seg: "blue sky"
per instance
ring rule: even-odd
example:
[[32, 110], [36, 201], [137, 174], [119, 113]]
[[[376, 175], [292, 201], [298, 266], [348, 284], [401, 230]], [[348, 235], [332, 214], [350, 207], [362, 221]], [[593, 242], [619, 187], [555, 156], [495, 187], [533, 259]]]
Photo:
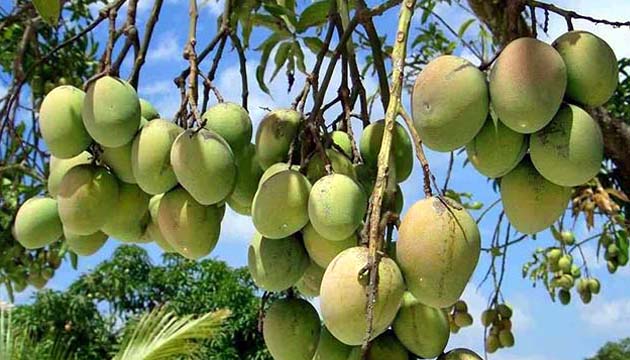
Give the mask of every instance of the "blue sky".
[[[521, 268], [536, 248], [550, 246], [554, 240], [546, 233], [534, 240], [529, 239], [509, 249], [509, 263], [503, 290], [504, 297], [515, 308], [514, 325], [517, 347], [501, 351], [491, 358], [506, 360], [577, 360], [591, 355], [605, 342], [630, 335], [630, 271], [624, 267], [613, 276], [608, 275], [603, 261], [596, 262], [594, 242], [584, 248], [591, 272], [602, 280], [603, 286], [602, 294], [594, 297], [590, 305], [584, 306], [575, 298], [569, 307], [552, 303], [546, 291], [540, 287], [532, 288], [532, 283], [521, 278]], [[179, 105], [179, 94], [172, 81], [187, 64], [180, 55], [186, 40], [188, 23], [188, 2], [184, 0], [166, 0], [142, 74], [138, 94], [152, 102], [164, 117], [172, 117]], [[223, 223], [221, 237], [211, 256], [226, 261], [233, 266], [246, 266], [247, 247], [254, 230], [249, 218], [238, 215], [228, 209]], [[488, 284], [476, 289], [489, 263], [489, 255], [483, 254], [470, 285], [463, 294], [475, 319], [475, 325], [452, 337], [449, 347], [464, 346], [482, 352], [483, 331], [478, 318], [492, 290]], [[297, 77], [296, 85], [289, 95], [286, 90], [286, 81], [280, 74], [270, 87], [273, 98], [258, 90], [254, 75], [259, 53], [248, 52], [248, 68], [250, 91], [250, 113], [256, 127], [265, 111], [258, 107], [275, 107], [288, 106], [303, 84], [303, 77]], [[462, 168], [463, 156], [458, 156], [456, 161], [450, 187], [462, 192], [473, 192], [476, 200], [489, 204], [498, 198], [488, 181], [469, 167]], [[630, 4], [623, 0], [602, 0], [597, 2], [585, 0], [561, 0], [553, 3], [597, 17], [621, 20], [629, 13]], [[227, 101], [240, 102], [240, 80], [237, 57], [228, 45], [215, 82]], [[72, 270], [66, 262], [49, 284], [50, 288], [63, 289], [81, 274], [109, 257], [119, 243], [111, 238], [96, 255], [80, 259], [78, 270]], [[630, 57], [630, 31], [575, 21], [575, 28], [593, 31], [611, 44], [618, 57]], [[213, 36], [216, 24], [215, 18], [222, 11], [223, 5], [210, 0], [201, 7], [198, 42], [200, 49]], [[405, 208], [422, 197], [422, 177], [420, 168], [416, 163], [412, 176], [402, 185], [405, 196]], [[439, 5], [435, 10], [457, 29], [471, 15], [458, 6]], [[448, 155], [428, 151], [428, 158], [439, 183], [443, 181], [448, 163]], [[481, 224], [482, 242], [486, 247], [489, 243], [499, 207], [489, 214]], [[391, 35], [396, 23], [397, 8], [377, 19], [377, 28]], [[564, 19], [552, 15], [549, 34], [545, 39], [550, 41], [566, 30]], [[139, 25], [143, 26], [151, 6], [152, 0], [139, 0]], [[154, 244], [144, 245], [155, 262], [160, 262], [160, 251]], [[264, 39], [265, 31], [255, 31], [251, 42], [254, 47]], [[579, 239], [590, 235], [582, 222], [578, 222], [576, 230]], [[31, 288], [18, 296], [17, 302], [27, 302], [33, 293]], [[376, 89], [376, 79], [368, 78], [364, 81], [369, 91]], [[95, 33], [104, 42], [105, 29], [101, 26]], [[311, 68], [315, 57], [307, 52], [307, 68]], [[458, 48], [457, 53], [474, 61], [471, 54]], [[404, 94], [404, 105], [409, 109], [409, 95]], [[377, 105], [373, 120], [383, 113]], [[416, 15], [412, 35], [420, 22]], [[338, 75], [330, 86], [334, 91]], [[207, 71], [209, 63], [202, 66]]]

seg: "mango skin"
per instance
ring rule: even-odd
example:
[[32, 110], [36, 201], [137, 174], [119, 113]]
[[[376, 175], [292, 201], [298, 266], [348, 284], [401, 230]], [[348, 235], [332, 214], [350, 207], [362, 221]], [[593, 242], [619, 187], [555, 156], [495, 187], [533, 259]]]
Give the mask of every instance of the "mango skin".
[[[346, 344], [354, 346], [362, 344], [367, 328], [367, 321], [365, 317], [365, 311], [367, 303], [366, 292], [366, 287], [369, 281], [366, 275], [359, 279], [359, 273], [368, 261], [368, 249], [364, 247], [353, 247], [342, 252], [332, 261], [325, 271], [320, 292], [320, 302], [321, 312], [325, 326], [337, 339]], [[373, 332], [372, 339], [383, 333], [392, 323], [401, 304], [405, 286], [401, 271], [396, 263], [389, 258], [385, 257], [380, 260], [378, 272], [379, 279], [374, 310]]]
[[219, 238], [222, 215], [222, 210], [215, 205], [205, 206], [198, 203], [180, 186], [164, 194], [159, 203], [158, 214], [158, 223], [160, 231], [168, 243], [180, 254], [189, 259], [198, 259], [209, 254], [214, 248]]
[[173, 253], [177, 251], [173, 248], [170, 244], [164, 237], [159, 227], [158, 221], [158, 217], [159, 205], [164, 194], [159, 194], [151, 197], [149, 201], [148, 210], [149, 210], [150, 220], [146, 228], [145, 233], [143, 237], [149, 240], [153, 241], [166, 253]]
[[516, 167], [526, 154], [528, 149], [528, 142], [526, 136], [511, 130], [501, 122], [489, 117], [480, 131], [466, 146], [466, 150], [468, 158], [471, 163], [479, 173], [490, 178], [497, 178], [503, 176]]
[[[347, 132], [343, 131], [336, 130], [329, 134], [333, 143], [339, 147], [343, 153], [347, 158], [352, 159], [353, 155], [352, 148], [352, 140]], [[335, 150], [340, 151], [336, 148]]]
[[78, 235], [65, 232], [64, 233], [65, 240], [71, 250], [75, 253], [80, 256], [89, 256], [94, 254], [104, 245], [108, 238], [108, 235], [98, 230], [96, 233], [88, 235]]
[[280, 291], [285, 290], [296, 284], [303, 276], [310, 262], [303, 245], [299, 239], [293, 236], [280, 239], [268, 239], [257, 233], [253, 238], [248, 249], [248, 269], [255, 283], [260, 287], [268, 291]]
[[[331, 165], [332, 172], [348, 176], [356, 181], [356, 173], [352, 161], [347, 157], [338, 151], [331, 149], [326, 149], [325, 152]], [[307, 178], [313, 183], [326, 175], [325, 165], [320, 152], [315, 152], [310, 159], [307, 166], [306, 173]]]
[[170, 155], [171, 164], [178, 181], [190, 194], [196, 201], [203, 205], [211, 205], [224, 201], [232, 191], [236, 183], [237, 170], [234, 155], [226, 141], [214, 131], [202, 129], [196, 133], [192, 129], [188, 129], [179, 135], [173, 144]]
[[305, 176], [295, 170], [284, 170], [272, 176], [262, 183], [255, 195], [252, 205], [252, 220], [257, 231], [267, 238], [278, 239], [286, 237], [300, 230], [309, 222], [308, 205], [311, 185]]
[[567, 69], [567, 82], [566, 97], [574, 102], [591, 107], [603, 105], [610, 99], [616, 90], [619, 79], [619, 71], [617, 59], [612, 48], [602, 39], [587, 31], [570, 31], [557, 38], [552, 45], [559, 53], [563, 59]]
[[92, 155], [86, 151], [83, 151], [77, 156], [67, 159], [56, 158], [54, 155], [50, 157], [49, 170], [49, 174], [47, 182], [47, 190], [51, 197], [56, 197], [58, 194], [61, 182], [66, 173], [72, 168], [79, 165], [88, 164], [92, 161]]
[[447, 198], [430, 197], [419, 201], [409, 208], [401, 222], [396, 249], [397, 262], [404, 275], [408, 289], [419, 302], [435, 308], [444, 308], [453, 305], [460, 297], [478, 262], [480, 251], [480, 234], [474, 219], [460, 204]]
[[102, 167], [87, 164], [72, 167], [62, 179], [58, 196], [58, 204], [59, 214], [64, 227], [68, 232], [78, 235], [90, 235], [100, 230], [105, 223], [115, 212], [119, 193], [117, 180], [108, 170]]
[[171, 122], [161, 119], [155, 119], [146, 124], [138, 134], [133, 141], [131, 156], [132, 169], [133, 175], [139, 187], [148, 194], [155, 195], [166, 192], [177, 185], [177, 179], [171, 165], [170, 156], [172, 144], [180, 133], [184, 131], [182, 128]]
[[604, 154], [604, 146], [603, 137], [598, 124], [587, 112], [575, 105], [563, 105], [550, 124], [530, 137], [530, 152], [532, 162], [541, 175], [555, 184], [568, 187], [581, 185], [596, 176], [600, 169]]
[[412, 93], [412, 114], [415, 126], [424, 144], [434, 150], [444, 152], [452, 151], [465, 145], [472, 140], [482, 127], [488, 114], [489, 98], [485, 74], [467, 60], [456, 56], [445, 55], [432, 60], [422, 71], [416, 79]]
[[52, 155], [58, 158], [63, 159], [71, 158], [77, 156], [91, 144], [92, 140], [85, 127], [81, 115], [85, 94], [82, 90], [76, 88], [71, 86], [64, 85], [54, 89], [46, 95], [41, 105], [39, 115], [39, 124], [42, 137]]
[[272, 176], [282, 171], [287, 170], [294, 170], [299, 171], [299, 166], [293, 166], [283, 162], [279, 162], [272, 165], [265, 170], [260, 178], [258, 183], [258, 187], [259, 187], [268, 179]]
[[245, 215], [251, 215], [251, 207], [260, 179], [263, 174], [263, 170], [260, 166], [255, 150], [255, 145], [249, 143], [236, 157], [236, 165], [237, 171], [235, 185], [233, 191], [228, 197], [227, 201], [232, 209], [234, 204], [241, 210], [246, 210]]
[[118, 183], [119, 194], [116, 205], [116, 209], [101, 228], [104, 233], [123, 242], [132, 243], [140, 241], [150, 220], [150, 216], [148, 210], [150, 195], [146, 194], [136, 185], [120, 182]]
[[367, 198], [361, 187], [354, 180], [347, 176], [339, 174], [332, 174], [324, 177], [319, 180], [313, 185], [308, 202], [308, 216], [314, 229], [325, 238], [332, 240], [343, 240], [352, 236], [361, 224], [367, 209]]
[[338, 340], [327, 330], [325, 326], [322, 326], [319, 338], [317, 349], [313, 358], [313, 360], [348, 360], [352, 347], [342, 343]]
[[277, 300], [270, 306], [265, 315], [263, 323], [263, 335], [264, 341], [270, 353], [275, 360], [312, 360], [318, 345], [320, 333], [320, 322], [318, 314], [314, 307], [308, 302], [302, 299], [292, 298]]
[[[396, 181], [399, 183], [405, 180], [410, 176], [413, 166], [413, 150], [411, 141], [409, 135], [402, 125], [396, 122], [393, 132], [393, 142], [392, 147], [394, 159], [395, 171], [394, 170]], [[360, 139], [359, 148], [362, 157], [365, 163], [371, 167], [376, 169], [384, 130], [384, 120], [379, 120], [365, 128]]]
[[406, 292], [403, 298], [403, 303], [393, 323], [393, 330], [397, 337], [405, 347], [407, 349], [416, 355], [422, 358], [434, 358], [442, 354], [448, 342], [450, 335], [450, 327], [448, 318], [445, 312], [441, 309], [431, 307], [421, 304], [411, 293]]
[[[373, 340], [372, 344], [366, 355], [366, 360], [408, 360], [410, 355], [408, 351], [390, 330]], [[363, 360], [362, 356], [362, 350], [360, 346], [354, 347], [347, 360]]]
[[472, 351], [468, 349], [458, 348], [459, 349], [454, 349], [440, 356], [437, 360], [483, 360], [483, 358]]
[[145, 119], [145, 121], [149, 121], [155, 119], [160, 118], [160, 114], [150, 102], [144, 99], [140, 98], [139, 101], [140, 107], [141, 117]]
[[571, 188], [559, 186], [549, 181], [540, 175], [527, 156], [517, 167], [501, 179], [500, 192], [504, 210], [512, 226], [517, 230], [525, 234], [534, 234], [551, 226], [564, 212], [571, 196]]
[[324, 268], [326, 268], [330, 263], [338, 254], [347, 249], [357, 245], [357, 236], [354, 234], [347, 238], [337, 241], [329, 240], [318, 233], [310, 222], [302, 231], [304, 245], [309, 256], [316, 264]]
[[295, 285], [299, 292], [305, 296], [313, 298], [319, 296], [321, 286], [321, 282], [325, 269], [321, 267], [314, 262], [310, 261], [309, 265], [306, 269], [303, 275], [300, 279]]
[[101, 145], [109, 147], [117, 147], [122, 146], [132, 141], [139, 127], [141, 119], [141, 112], [139, 99], [134, 88], [127, 82], [117, 78], [105, 76], [91, 83], [88, 88], [82, 110], [83, 123], [91, 137]]
[[130, 142], [120, 147], [113, 148], [102, 146], [102, 151], [101, 158], [105, 164], [107, 164], [119, 180], [129, 184], [136, 184], [136, 180], [133, 174], [132, 163], [132, 150], [133, 142]]
[[560, 107], [565, 92], [567, 81], [567, 71], [563, 60], [559, 53], [551, 46], [541, 41], [531, 38], [520, 38], [513, 41], [506, 46], [497, 59], [490, 73], [490, 94], [492, 105], [499, 119], [508, 127], [514, 131], [526, 134], [536, 132], [548, 124]]
[[206, 120], [206, 124], [204, 127], [217, 133], [228, 143], [231, 149], [235, 154], [239, 154], [250, 143], [252, 136], [252, 122], [247, 111], [241, 106], [237, 104], [228, 102], [223, 102], [210, 107], [202, 116], [202, 120]]
[[301, 120], [301, 115], [297, 111], [288, 109], [279, 109], [271, 112], [266, 115], [261, 122], [258, 127], [255, 140], [257, 154], [262, 168], [265, 169], [277, 162], [285, 162], [288, 158], [288, 153], [291, 143], [296, 136], [299, 124]]
[[23, 246], [28, 249], [36, 249], [41, 248], [59, 239], [63, 233], [62, 225], [57, 207], [57, 200], [44, 197], [35, 197], [24, 202], [17, 212], [13, 229], [13, 233], [16, 240]]

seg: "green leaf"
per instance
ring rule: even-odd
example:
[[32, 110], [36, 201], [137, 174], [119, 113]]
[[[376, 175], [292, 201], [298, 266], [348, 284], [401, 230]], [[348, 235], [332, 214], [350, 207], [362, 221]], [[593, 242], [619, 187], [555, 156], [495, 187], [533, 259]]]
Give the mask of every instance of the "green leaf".
[[280, 5], [274, 4], [269, 3], [262, 6], [271, 14], [279, 18], [283, 19], [287, 27], [290, 31], [294, 31], [297, 24], [297, 20], [296, 16], [294, 12]]
[[294, 41], [292, 44], [293, 51], [292, 52], [294, 56], [297, 61], [297, 66], [298, 70], [304, 74], [306, 74], [307, 73], [304, 58], [304, 54], [299, 43], [300, 42]]
[[324, 42], [319, 38], [315, 37], [304, 37], [303, 40], [305, 44], [314, 54], [318, 54], [324, 46]]
[[296, 27], [298, 32], [301, 33], [305, 31], [311, 27], [320, 25], [326, 22], [329, 11], [331, 5], [331, 1], [326, 0], [314, 2], [305, 9], [300, 16], [299, 22]]
[[472, 18], [464, 22], [460, 27], [458, 31], [458, 36], [459, 38], [463, 38], [464, 35], [467, 30], [470, 26], [470, 25], [474, 23], [476, 19]]
[[270, 79], [271, 82], [275, 78], [279, 71], [285, 63], [289, 54], [291, 47], [291, 42], [285, 42], [280, 44], [276, 53], [274, 60], [275, 65], [275, 69]]
[[286, 33], [275, 33], [265, 40], [256, 50], [262, 50], [261, 58], [258, 66], [256, 70], [256, 78], [260, 88], [264, 93], [270, 94], [269, 90], [265, 83], [264, 77], [267, 64], [271, 52], [277, 43], [285, 39], [290, 35]]
[[77, 254], [73, 252], [69, 252], [70, 259], [72, 268], [75, 270], [77, 269], [78, 263], [78, 256]]
[[58, 0], [33, 0], [33, 4], [39, 15], [42, 17], [44, 21], [50, 25], [55, 26], [57, 25], [61, 10], [60, 1]]

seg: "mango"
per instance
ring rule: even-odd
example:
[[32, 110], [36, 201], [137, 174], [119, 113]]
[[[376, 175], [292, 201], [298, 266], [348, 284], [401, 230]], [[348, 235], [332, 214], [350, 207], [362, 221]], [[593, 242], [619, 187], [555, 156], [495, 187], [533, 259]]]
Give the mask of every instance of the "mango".
[[277, 300], [270, 306], [265, 315], [263, 323], [263, 336], [265, 344], [270, 353], [275, 360], [312, 360], [318, 345], [320, 333], [320, 321], [316, 310], [311, 304], [302, 299], [292, 298]]
[[57, 158], [53, 155], [50, 156], [49, 173], [47, 184], [48, 193], [52, 197], [56, 197], [58, 194], [61, 181], [67, 172], [72, 168], [79, 165], [88, 164], [92, 161], [92, 155], [85, 150], [78, 155], [74, 157], [66, 159]]
[[101, 228], [104, 233], [120, 241], [130, 243], [142, 241], [141, 238], [145, 231], [150, 219], [148, 211], [150, 196], [142, 191], [137, 185], [120, 182], [118, 183], [119, 194], [113, 214], [109, 217]]
[[285, 109], [279, 109], [271, 112], [266, 115], [261, 122], [258, 127], [255, 140], [256, 146], [256, 151], [262, 168], [265, 169], [277, 162], [283, 162], [287, 160], [290, 146], [297, 134], [299, 124], [301, 120], [301, 114], [295, 110]]
[[326, 268], [335, 257], [344, 250], [356, 246], [358, 241], [357, 236], [353, 234], [349, 237], [340, 241], [333, 241], [328, 239], [317, 233], [312, 224], [308, 224], [302, 231], [304, 245], [309, 256], [316, 264], [324, 268]]
[[[396, 122], [393, 131], [393, 137], [392, 152], [394, 159], [395, 172], [394, 172], [396, 181], [400, 183], [405, 180], [410, 176], [413, 166], [413, 150], [411, 141], [409, 135], [402, 125]], [[374, 169], [376, 169], [378, 161], [378, 156], [380, 151], [384, 129], [384, 120], [379, 120], [364, 129], [360, 139], [359, 148], [362, 157], [365, 163]]]
[[28, 249], [34, 249], [41, 248], [59, 239], [63, 233], [62, 225], [57, 207], [57, 200], [44, 197], [35, 197], [26, 201], [21, 205], [16, 214], [13, 232], [15, 239], [23, 246]]
[[229, 145], [231, 149], [235, 154], [239, 154], [243, 149], [249, 145], [252, 137], [252, 122], [247, 111], [238, 104], [227, 102], [223, 102], [210, 107], [202, 116], [202, 120], [206, 122], [205, 128], [213, 131], [221, 136]]
[[95, 232], [94, 234], [86, 235], [78, 235], [69, 233], [65, 230], [64, 236], [69, 249], [75, 253], [80, 256], [89, 256], [94, 254], [104, 245], [108, 238], [108, 235], [100, 231]]

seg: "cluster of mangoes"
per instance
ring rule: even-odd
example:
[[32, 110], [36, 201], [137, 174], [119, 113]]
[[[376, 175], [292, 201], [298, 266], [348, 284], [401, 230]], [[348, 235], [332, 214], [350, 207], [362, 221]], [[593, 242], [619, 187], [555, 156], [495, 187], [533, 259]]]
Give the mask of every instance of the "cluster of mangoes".
[[607, 267], [608, 271], [612, 274], [616, 272], [619, 267], [628, 265], [628, 256], [625, 256], [621, 250], [618, 243], [619, 240], [615, 237], [616, 238], [611, 237], [608, 233], [603, 233], [600, 239], [600, 245], [605, 249], [604, 254], [604, 258], [607, 263]]
[[508, 348], [514, 346], [515, 340], [512, 331], [512, 322], [511, 320], [513, 313], [512, 309], [506, 304], [495, 304], [490, 308], [485, 310], [482, 314], [481, 321], [484, 327], [489, 329], [486, 337], [485, 348], [488, 353], [493, 353], [502, 348]]
[[430, 62], [417, 78], [412, 95], [413, 116], [415, 125], [425, 145], [437, 151], [452, 151], [465, 146], [469, 160], [480, 173], [491, 178], [500, 178], [500, 189], [504, 210], [513, 227], [522, 233], [531, 234], [544, 230], [555, 222], [565, 210], [569, 202], [573, 187], [584, 184], [598, 174], [603, 157], [603, 142], [601, 130], [587, 110], [606, 103], [614, 93], [618, 82], [618, 66], [614, 52], [606, 42], [593, 34], [583, 31], [572, 31], [562, 35], [550, 45], [533, 38], [519, 38], [508, 44], [501, 52], [488, 75], [464, 59], [453, 56], [442, 56]]
[[463, 300], [458, 300], [454, 305], [449, 308], [445, 309], [448, 315], [450, 331], [455, 334], [459, 332], [463, 328], [467, 327], [472, 326], [474, 320], [472, 316], [468, 311], [467, 303]]
[[49, 92], [41, 104], [39, 122], [42, 136], [51, 154], [50, 171], [47, 186], [49, 196], [38, 196], [28, 200], [20, 207], [15, 219], [14, 234], [19, 243], [29, 249], [41, 248], [62, 238], [74, 253], [84, 256], [93, 254], [111, 237], [124, 242], [143, 243], [154, 241], [166, 252], [176, 252], [193, 259], [208, 255], [218, 241], [225, 200], [240, 190], [237, 175], [239, 160], [247, 152], [253, 126], [247, 112], [237, 104], [220, 103], [210, 108], [203, 116], [204, 128], [185, 130], [174, 123], [160, 118], [158, 113], [150, 103], [138, 98], [135, 89], [121, 79], [105, 76], [89, 84], [87, 93], [72, 86], [60, 86]]
[[[248, 249], [248, 267], [255, 283], [264, 290], [278, 292], [295, 287], [304, 295], [311, 297], [319, 296], [323, 326], [317, 312], [309, 302], [295, 297], [278, 300], [271, 305], [264, 320], [263, 333], [267, 347], [275, 359], [359, 359], [368, 327], [366, 290], [369, 282], [369, 272], [364, 270], [368, 260], [368, 249], [360, 244], [359, 234], [367, 211], [368, 198], [374, 186], [374, 177], [384, 129], [384, 121], [375, 122], [364, 129], [358, 145], [363, 164], [353, 163], [352, 142], [347, 133], [336, 131], [328, 135], [322, 134], [324, 150], [312, 152], [301, 166], [292, 164], [292, 152], [299, 146], [294, 139], [299, 132], [300, 114], [292, 110], [274, 110], [266, 115], [257, 129], [255, 153], [263, 173], [254, 179], [252, 201], [236, 211], [250, 216], [257, 231]], [[370, 359], [406, 359], [411, 355], [434, 359], [442, 354], [450, 336], [449, 309], [458, 301], [478, 261], [480, 248], [479, 230], [472, 216], [458, 203], [445, 197], [431, 197], [415, 203], [402, 218], [397, 239], [379, 255], [378, 282], [373, 314]], [[393, 131], [393, 149], [383, 211], [401, 212], [402, 194], [398, 184], [409, 177], [413, 162], [412, 143], [406, 130], [396, 122]], [[462, 325], [469, 322], [464, 311], [458, 311], [457, 318]], [[454, 360], [460, 350], [450, 353]], [[331, 173], [326, 170], [329, 161]]]
[[548, 249], [545, 254], [547, 261], [547, 266], [549, 271], [552, 275], [550, 286], [554, 289], [558, 289], [557, 295], [560, 302], [564, 305], [570, 304], [571, 296], [570, 290], [575, 287], [583, 303], [587, 304], [591, 302], [592, 296], [598, 294], [600, 290], [600, 283], [595, 277], [582, 277], [582, 273], [580, 267], [576, 264], [574, 264], [572, 256], [565, 252], [563, 248], [552, 247]]

